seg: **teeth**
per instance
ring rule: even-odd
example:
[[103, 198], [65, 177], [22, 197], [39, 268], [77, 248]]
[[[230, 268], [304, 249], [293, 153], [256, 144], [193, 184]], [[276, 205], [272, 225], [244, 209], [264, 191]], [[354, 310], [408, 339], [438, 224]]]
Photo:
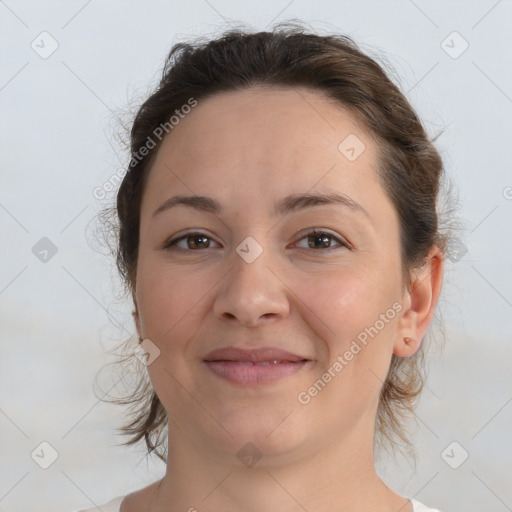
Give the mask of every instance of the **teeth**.
[[256, 363], [253, 364], [258, 365], [267, 366], [271, 364], [273, 364], [274, 365], [279, 363], [282, 361], [274, 360], [271, 362], [267, 361]]

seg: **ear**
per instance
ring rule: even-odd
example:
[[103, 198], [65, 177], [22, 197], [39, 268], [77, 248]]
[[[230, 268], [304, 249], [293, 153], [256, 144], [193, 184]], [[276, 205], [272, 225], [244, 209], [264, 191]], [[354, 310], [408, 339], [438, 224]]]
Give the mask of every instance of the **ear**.
[[140, 323], [140, 319], [137, 302], [135, 291], [133, 291], [132, 294], [132, 298], [134, 306], [134, 310], [133, 310], [132, 314], [138, 335], [140, 337], [142, 336], [141, 333], [142, 332]]
[[393, 352], [398, 357], [409, 357], [418, 351], [433, 316], [440, 292], [443, 278], [443, 254], [437, 246], [433, 246], [428, 253], [425, 263], [418, 272], [414, 274], [414, 279], [402, 302], [404, 306], [404, 312], [399, 321], [399, 326], [397, 332], [397, 338], [394, 343]]

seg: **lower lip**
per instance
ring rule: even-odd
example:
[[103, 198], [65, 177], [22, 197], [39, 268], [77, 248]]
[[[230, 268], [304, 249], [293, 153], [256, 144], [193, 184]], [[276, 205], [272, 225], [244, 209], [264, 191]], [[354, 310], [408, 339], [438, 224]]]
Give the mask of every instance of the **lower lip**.
[[309, 363], [309, 361], [287, 362], [264, 365], [254, 365], [241, 362], [219, 361], [205, 361], [206, 365], [217, 375], [233, 383], [241, 385], [255, 385], [273, 382], [277, 381], [296, 373]]

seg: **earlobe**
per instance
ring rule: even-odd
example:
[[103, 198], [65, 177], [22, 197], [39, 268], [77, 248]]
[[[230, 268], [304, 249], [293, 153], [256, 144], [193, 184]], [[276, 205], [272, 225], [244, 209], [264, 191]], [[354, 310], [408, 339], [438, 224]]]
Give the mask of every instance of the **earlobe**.
[[425, 264], [417, 275], [411, 286], [406, 301], [408, 305], [399, 322], [397, 333], [397, 338], [394, 343], [393, 353], [400, 357], [409, 357], [419, 350], [423, 338], [433, 317], [441, 289], [443, 269], [443, 254], [437, 246], [433, 246], [427, 256]]
[[408, 357], [412, 355], [418, 351], [421, 345], [421, 339], [413, 338], [405, 336], [395, 342], [394, 347], [393, 354], [399, 357]]

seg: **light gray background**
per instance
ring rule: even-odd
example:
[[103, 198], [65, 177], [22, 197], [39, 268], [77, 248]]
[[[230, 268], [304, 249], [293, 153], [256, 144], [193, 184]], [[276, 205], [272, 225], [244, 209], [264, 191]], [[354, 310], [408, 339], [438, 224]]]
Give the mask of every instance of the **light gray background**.
[[[164, 464], [144, 459], [144, 449], [120, 447], [113, 429], [122, 422], [121, 408], [100, 402], [93, 391], [94, 376], [109, 359], [107, 352], [133, 332], [129, 306], [113, 296], [110, 260], [91, 248], [91, 222], [103, 204], [92, 195], [95, 187], [102, 186], [126, 161], [113, 135], [129, 102], [136, 104], [157, 81], [164, 59], [173, 42], [201, 35], [212, 36], [240, 21], [260, 30], [278, 21], [300, 18], [322, 33], [333, 31], [349, 34], [366, 50], [384, 53], [397, 70], [404, 90], [432, 135], [445, 128], [438, 142], [449, 175], [455, 180], [462, 204], [463, 240], [468, 252], [447, 265], [441, 304], [446, 340], [444, 351], [434, 350], [430, 357], [430, 376], [418, 411], [417, 466], [407, 465], [403, 460], [379, 462], [380, 471], [393, 488], [445, 512], [512, 511], [511, 375], [512, 301], [512, 168], [511, 163], [512, 69], [510, 64], [512, 1], [488, 1], [261, 1], [195, 0], [188, 2], [137, 2], [101, 1], [37, 2], [0, 0], [0, 103], [1, 169], [0, 202], [1, 238], [0, 294], [1, 316], [0, 426], [2, 438], [0, 485], [0, 512], [50, 510], [66, 512], [99, 504], [162, 477]], [[43, 440], [51, 444], [60, 456], [47, 470], [39, 467], [30, 456]], [[48, 237], [59, 250], [48, 262], [41, 262], [31, 250], [42, 237]], [[33, 40], [40, 46], [43, 30], [58, 42], [58, 49], [45, 60], [30, 47]], [[466, 449], [470, 457], [455, 470], [440, 455], [453, 440], [460, 444], [447, 454], [457, 463]], [[464, 39], [470, 47], [457, 58], [452, 58], [463, 49]]]

